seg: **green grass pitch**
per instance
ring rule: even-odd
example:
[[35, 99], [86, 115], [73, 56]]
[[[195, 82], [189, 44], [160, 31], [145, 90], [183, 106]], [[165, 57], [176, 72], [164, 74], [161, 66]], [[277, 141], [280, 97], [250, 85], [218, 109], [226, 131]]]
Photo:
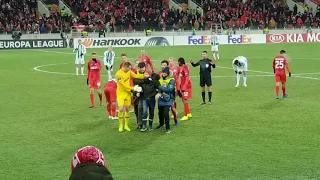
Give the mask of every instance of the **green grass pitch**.
[[[117, 133], [118, 121], [108, 120], [105, 106], [89, 109], [89, 98], [86, 77], [75, 77], [74, 56], [71, 49], [1, 51], [0, 56], [1, 101], [0, 136], [1, 142], [0, 155], [0, 180], [58, 180], [67, 179], [70, 174], [70, 161], [74, 152], [82, 146], [91, 145], [99, 147], [103, 152], [115, 180], [137, 179], [142, 180], [173, 180], [188, 179], [192, 180], [227, 179], [318, 179], [320, 175], [320, 92], [320, 57], [318, 44], [275, 44], [273, 45], [230, 45], [220, 46], [221, 61], [217, 63], [217, 68], [213, 70], [213, 105], [200, 106], [201, 98], [198, 75], [199, 69], [190, 67], [193, 86], [193, 99], [190, 103], [193, 118], [172, 129], [172, 133], [167, 135], [162, 130], [142, 133], [135, 131], [135, 119], [131, 118], [131, 132]], [[272, 69], [272, 59], [281, 49], [285, 49], [290, 57], [290, 61], [293, 77], [289, 78], [287, 85], [288, 99], [275, 100], [275, 86]], [[158, 47], [145, 49], [159, 71], [161, 60], [171, 57], [178, 58], [182, 56], [188, 61], [191, 57], [194, 61], [201, 58], [201, 50], [211, 50], [209, 46], [183, 46], [179, 47]], [[235, 76], [231, 66], [233, 58], [240, 55], [246, 56], [248, 60], [248, 87], [234, 88]], [[118, 57], [124, 51], [131, 58], [137, 58], [141, 48], [113, 48]], [[104, 49], [87, 49], [88, 54], [94, 51], [103, 56]], [[103, 68], [102, 84], [107, 83], [106, 72]], [[183, 110], [179, 100], [178, 108], [180, 118]], [[117, 57], [115, 66], [118, 67], [120, 61]]]

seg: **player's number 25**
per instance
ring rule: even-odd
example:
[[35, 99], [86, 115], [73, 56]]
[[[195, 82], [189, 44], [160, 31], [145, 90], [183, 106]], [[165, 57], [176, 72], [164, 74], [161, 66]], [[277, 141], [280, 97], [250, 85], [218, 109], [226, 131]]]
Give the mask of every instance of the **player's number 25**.
[[278, 69], [283, 69], [284, 68], [284, 64], [283, 61], [275, 61], [275, 68]]

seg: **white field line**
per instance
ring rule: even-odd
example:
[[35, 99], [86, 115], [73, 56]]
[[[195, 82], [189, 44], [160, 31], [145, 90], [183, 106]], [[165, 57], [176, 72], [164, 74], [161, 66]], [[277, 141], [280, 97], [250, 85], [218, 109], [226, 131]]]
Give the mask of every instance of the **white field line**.
[[[56, 72], [47, 71], [39, 69], [39, 68], [48, 66], [61, 65], [66, 64], [70, 64], [68, 63], [63, 63], [59, 64], [52, 64], [42, 65], [35, 67], [34, 68], [35, 71], [44, 72], [44, 73], [59, 74], [70, 75], [74, 75], [74, 73], [70, 73]], [[320, 78], [309, 77], [300, 75], [311, 75], [320, 74], [320, 72], [316, 72], [314, 73], [302, 73], [294, 75], [292, 76], [295, 77], [305, 79], [320, 80]], [[253, 70], [247, 70], [250, 72], [254, 72], [264, 74], [266, 75], [250, 75], [250, 77], [264, 77], [273, 76], [273, 73], [269, 72]], [[40, 50], [37, 49], [32, 51], [37, 51], [50, 53], [65, 54], [70, 55], [74, 55], [74, 53], [71, 53], [59, 51], [54, 51]], [[235, 76], [211, 76], [214, 78], [222, 78], [233, 77]], [[230, 67], [218, 66], [216, 67], [219, 68], [234, 70]], [[295, 58], [298, 59], [317, 59], [315, 58]], [[264, 59], [266, 58], [260, 57], [249, 57], [257, 59], [256, 58]], [[192, 77], [200, 77], [198, 76], [189, 76]], [[160, 61], [158, 60], [153, 60], [156, 61]], [[100, 75], [103, 76], [107, 76], [105, 75]], [[100, 56], [98, 57], [102, 57], [104, 56]], [[116, 57], [119, 58], [121, 57]]]

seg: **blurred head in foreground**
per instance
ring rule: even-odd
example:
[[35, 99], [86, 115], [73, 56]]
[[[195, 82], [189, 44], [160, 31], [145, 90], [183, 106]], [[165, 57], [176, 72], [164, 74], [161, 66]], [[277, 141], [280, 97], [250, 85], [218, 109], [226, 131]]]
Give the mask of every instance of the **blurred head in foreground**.
[[69, 179], [70, 180], [113, 180], [112, 176], [108, 169], [107, 170], [107, 165], [103, 155], [101, 151], [97, 148], [93, 146], [87, 146], [80, 149], [75, 153], [71, 162], [71, 175]]

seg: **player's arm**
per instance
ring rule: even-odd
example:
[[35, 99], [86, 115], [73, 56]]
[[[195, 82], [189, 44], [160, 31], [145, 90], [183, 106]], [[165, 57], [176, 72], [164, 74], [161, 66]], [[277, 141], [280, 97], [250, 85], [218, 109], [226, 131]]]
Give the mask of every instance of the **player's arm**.
[[160, 85], [160, 86], [157, 88], [163, 92], [170, 93], [172, 93], [175, 87], [175, 80], [170, 80], [169, 84], [165, 87]]
[[291, 75], [291, 70], [287, 61], [287, 60], [284, 61], [285, 67], [287, 70], [289, 74], [290, 77]]
[[179, 77], [177, 77], [175, 76], [174, 78], [176, 86], [176, 90], [180, 91], [180, 86]]
[[235, 72], [236, 70], [237, 72], [237, 65], [234, 64], [234, 62], [235, 60], [232, 61], [232, 66]]
[[149, 57], [148, 56], [148, 61], [147, 61], [151, 68], [152, 72], [154, 72], [154, 67]]
[[135, 88], [123, 82], [127, 81], [126, 80], [122, 78], [122, 77], [121, 73], [117, 73], [116, 75], [116, 79], [117, 85], [120, 84], [128, 91], [131, 91]]
[[200, 65], [200, 61], [196, 62], [198, 63], [193, 63], [193, 61], [191, 61], [191, 65], [194, 67], [196, 67]]
[[101, 61], [97, 61], [98, 66], [97, 64], [97, 66], [99, 71], [102, 69], [102, 65]]
[[107, 65], [107, 61], [106, 52], [104, 54], [104, 58], [103, 59], [104, 65]]
[[139, 85], [139, 86], [145, 82], [145, 80], [143, 79], [134, 79], [136, 78], [133, 79], [134, 85]]
[[274, 72], [275, 74], [275, 69], [276, 71], [275, 66], [275, 60], [274, 58], [272, 66]]
[[83, 46], [83, 53], [85, 56], [86, 52], [86, 48], [87, 47]]
[[115, 53], [113, 51], [110, 64], [111, 65], [111, 69], [112, 68], [114, 64]]
[[142, 74], [136, 74], [132, 71], [130, 71], [130, 76], [133, 78], [140, 79], [144, 79], [144, 75]]

